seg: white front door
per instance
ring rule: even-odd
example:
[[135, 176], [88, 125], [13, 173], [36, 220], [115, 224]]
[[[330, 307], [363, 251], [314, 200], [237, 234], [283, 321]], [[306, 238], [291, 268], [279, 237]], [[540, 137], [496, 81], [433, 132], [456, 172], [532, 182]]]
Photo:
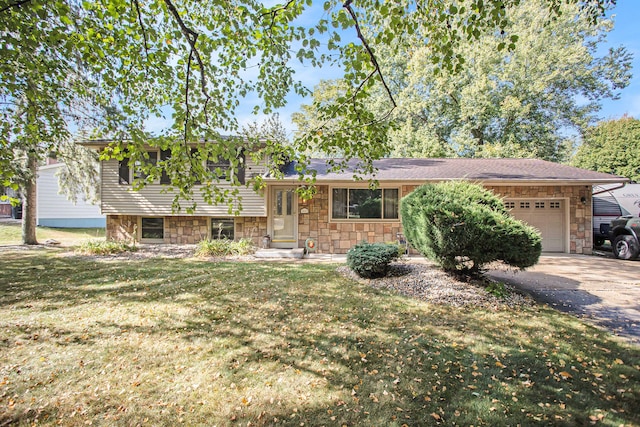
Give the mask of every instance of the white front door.
[[297, 248], [297, 196], [295, 187], [272, 187], [271, 192], [271, 246], [279, 248]]

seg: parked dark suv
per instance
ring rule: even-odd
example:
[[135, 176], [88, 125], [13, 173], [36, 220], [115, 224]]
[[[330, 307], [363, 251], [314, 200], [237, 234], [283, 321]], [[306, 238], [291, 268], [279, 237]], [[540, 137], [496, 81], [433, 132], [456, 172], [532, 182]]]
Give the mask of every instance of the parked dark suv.
[[611, 228], [609, 232], [610, 239], [612, 246], [613, 253], [616, 258], [628, 260], [637, 258], [640, 252], [640, 243], [639, 239], [640, 231], [640, 217], [636, 216], [624, 216], [616, 219], [611, 222]]

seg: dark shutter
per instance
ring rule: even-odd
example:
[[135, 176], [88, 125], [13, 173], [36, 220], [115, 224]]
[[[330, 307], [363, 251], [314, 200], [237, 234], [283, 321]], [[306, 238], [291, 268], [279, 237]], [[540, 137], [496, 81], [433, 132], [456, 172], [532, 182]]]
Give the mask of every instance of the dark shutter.
[[130, 172], [128, 159], [124, 159], [119, 161], [119, 184], [123, 185], [127, 185], [130, 184]]
[[240, 154], [239, 158], [240, 162], [239, 161], [238, 168], [237, 177], [240, 183], [244, 185], [245, 183], [245, 165], [246, 159], [244, 153], [244, 149]]
[[[167, 169], [166, 171], [167, 165], [163, 164], [161, 177], [160, 180], [160, 184], [170, 184], [171, 182], [169, 175], [167, 173]], [[160, 154], [160, 158], [161, 162], [165, 162], [169, 159], [171, 155], [171, 151], [169, 150], [161, 150]]]

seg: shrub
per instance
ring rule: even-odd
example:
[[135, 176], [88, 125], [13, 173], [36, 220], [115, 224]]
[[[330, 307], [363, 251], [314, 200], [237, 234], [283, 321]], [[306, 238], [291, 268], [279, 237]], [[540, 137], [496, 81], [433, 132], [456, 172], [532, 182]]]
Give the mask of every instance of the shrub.
[[76, 250], [78, 253], [90, 255], [106, 255], [127, 252], [133, 252], [138, 249], [135, 245], [125, 241], [99, 240], [90, 240], [82, 243]]
[[237, 256], [253, 254], [255, 252], [256, 248], [251, 239], [240, 239], [239, 241], [235, 241], [227, 239], [213, 239], [211, 240], [205, 240], [198, 242], [195, 255], [201, 257], [212, 256], [216, 257], [225, 256]]
[[347, 252], [347, 265], [360, 276], [366, 278], [373, 278], [382, 277], [387, 274], [389, 263], [398, 257], [399, 253], [397, 245], [390, 245], [382, 243], [377, 243], [371, 244], [364, 242], [356, 245]]
[[478, 185], [463, 181], [453, 181], [443, 183], [423, 185], [404, 198], [401, 203], [401, 210], [404, 233], [408, 242], [424, 256], [437, 262], [446, 270], [452, 271], [465, 270], [477, 271], [486, 263], [498, 261], [523, 269], [537, 263], [541, 252], [541, 238], [537, 230], [510, 216], [501, 199], [489, 191]]

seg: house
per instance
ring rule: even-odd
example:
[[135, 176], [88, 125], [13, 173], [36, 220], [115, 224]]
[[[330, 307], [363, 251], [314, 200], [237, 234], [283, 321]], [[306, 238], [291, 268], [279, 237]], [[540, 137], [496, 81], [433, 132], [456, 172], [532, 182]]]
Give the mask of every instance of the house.
[[[134, 192], [130, 183], [135, 171], [115, 159], [101, 162], [101, 211], [107, 218], [107, 239], [134, 239], [144, 242], [187, 244], [210, 238], [251, 238], [259, 245], [264, 235], [270, 235], [272, 248], [302, 248], [308, 239], [313, 239], [316, 253], [344, 253], [359, 241], [380, 242], [394, 242], [402, 231], [399, 207], [401, 199], [419, 185], [429, 182], [465, 179], [480, 183], [502, 197], [514, 216], [538, 228], [543, 235], [543, 251], [588, 254], [592, 249], [592, 186], [626, 182], [624, 178], [535, 159], [429, 159], [391, 158], [375, 161], [379, 189], [369, 190], [367, 180], [353, 180], [354, 160], [344, 172], [330, 172], [324, 160], [312, 160], [308, 168], [317, 171], [316, 182], [317, 192], [311, 200], [305, 201], [297, 197], [296, 188], [301, 184], [292, 164], [288, 167], [283, 178], [278, 179], [267, 176], [266, 163], [254, 163], [247, 155], [244, 174], [249, 178], [258, 174], [265, 176], [266, 190], [258, 194], [246, 186], [240, 189], [243, 208], [239, 216], [229, 216], [227, 206], [209, 206], [196, 194], [197, 211], [193, 214], [171, 212], [174, 193], [163, 191], [164, 187], [159, 181]], [[152, 149], [151, 158], [161, 158], [162, 152]], [[105, 143], [85, 144], [100, 149]]]
[[37, 226], [64, 228], [104, 228], [106, 224], [106, 216], [100, 212], [100, 205], [86, 201], [83, 194], [78, 194], [76, 203], [71, 202], [64, 194], [60, 194], [60, 189], [56, 173], [63, 167], [65, 163], [50, 163], [39, 167], [37, 181]]

